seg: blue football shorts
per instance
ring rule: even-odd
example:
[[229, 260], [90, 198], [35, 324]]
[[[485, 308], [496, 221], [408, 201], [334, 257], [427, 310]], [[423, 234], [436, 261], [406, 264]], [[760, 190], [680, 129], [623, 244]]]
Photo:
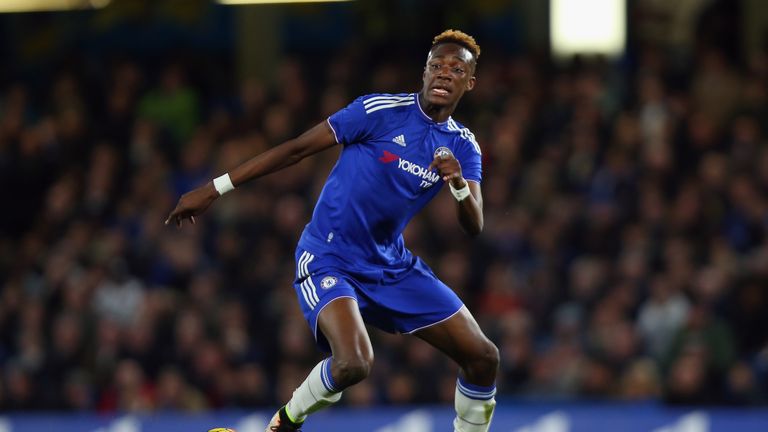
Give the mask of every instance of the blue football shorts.
[[296, 275], [294, 286], [304, 316], [313, 332], [316, 342], [321, 349], [330, 352], [330, 346], [324, 335], [318, 329], [318, 316], [325, 306], [335, 299], [346, 297], [356, 300], [360, 312], [365, 323], [390, 333], [412, 333], [448, 319], [460, 310], [463, 304], [454, 291], [438, 279], [429, 267], [419, 258], [414, 256], [406, 267], [391, 270], [363, 265], [353, 266], [331, 255], [316, 255], [299, 247], [296, 251]]

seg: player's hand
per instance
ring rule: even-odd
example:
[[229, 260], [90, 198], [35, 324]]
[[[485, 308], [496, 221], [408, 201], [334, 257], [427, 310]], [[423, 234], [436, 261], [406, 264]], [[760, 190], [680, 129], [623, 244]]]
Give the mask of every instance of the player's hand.
[[219, 195], [211, 182], [207, 184], [184, 194], [179, 200], [176, 206], [165, 221], [165, 226], [173, 222], [179, 227], [181, 227], [184, 219], [189, 219], [192, 224], [195, 224], [195, 216], [204, 212]]
[[445, 151], [436, 155], [435, 157], [429, 166], [428, 170], [436, 169], [444, 181], [449, 182], [457, 189], [461, 189], [466, 185], [466, 181], [463, 177], [461, 167], [459, 162], [452, 153]]

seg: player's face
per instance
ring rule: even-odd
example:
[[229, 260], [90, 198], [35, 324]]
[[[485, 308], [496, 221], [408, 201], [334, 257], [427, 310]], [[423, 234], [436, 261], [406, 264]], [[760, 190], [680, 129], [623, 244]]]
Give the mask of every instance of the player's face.
[[423, 94], [427, 102], [434, 105], [455, 105], [465, 92], [470, 90], [475, 86], [474, 67], [475, 63], [471, 53], [465, 48], [457, 44], [447, 43], [437, 46], [429, 52], [423, 76]]

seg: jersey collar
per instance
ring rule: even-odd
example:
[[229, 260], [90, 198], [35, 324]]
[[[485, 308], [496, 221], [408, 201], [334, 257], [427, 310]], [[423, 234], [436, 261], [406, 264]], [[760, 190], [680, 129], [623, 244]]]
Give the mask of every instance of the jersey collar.
[[430, 123], [443, 127], [447, 127], [448, 123], [453, 119], [450, 115], [444, 122], [436, 122], [424, 112], [420, 104], [419, 97], [418, 98], [419, 92], [413, 93], [416, 103], [415, 103], [421, 115], [421, 118]]

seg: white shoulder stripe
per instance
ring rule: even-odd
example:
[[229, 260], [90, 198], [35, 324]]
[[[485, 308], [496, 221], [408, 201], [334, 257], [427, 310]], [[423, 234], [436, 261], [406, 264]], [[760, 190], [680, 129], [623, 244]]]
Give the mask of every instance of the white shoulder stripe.
[[366, 107], [373, 102], [383, 100], [388, 100], [393, 102], [411, 99], [414, 97], [412, 95], [400, 96], [390, 95], [392, 96], [376, 96], [363, 100], [364, 104]]
[[395, 103], [406, 102], [410, 101], [410, 97], [405, 99], [399, 100], [395, 99], [389, 100], [391, 99], [378, 100], [370, 103], [366, 103], [364, 106], [366, 110], [370, 109], [375, 106], [379, 105]]
[[450, 118], [447, 125], [449, 130], [451, 130], [459, 132], [461, 137], [470, 142], [476, 150], [478, 154], [482, 154], [481, 148], [477, 142], [473, 133], [467, 128], [459, 127], [457, 123], [451, 118]]
[[366, 114], [369, 114], [376, 111], [383, 109], [396, 107], [401, 106], [405, 106], [412, 105], [416, 102], [412, 100], [408, 101], [407, 101], [391, 103], [383, 105], [380, 105], [370, 109], [366, 110]]

